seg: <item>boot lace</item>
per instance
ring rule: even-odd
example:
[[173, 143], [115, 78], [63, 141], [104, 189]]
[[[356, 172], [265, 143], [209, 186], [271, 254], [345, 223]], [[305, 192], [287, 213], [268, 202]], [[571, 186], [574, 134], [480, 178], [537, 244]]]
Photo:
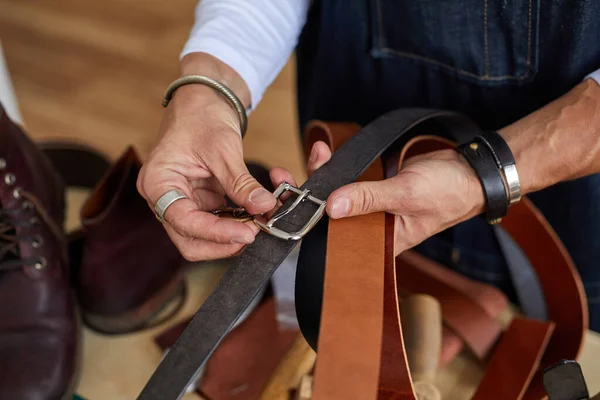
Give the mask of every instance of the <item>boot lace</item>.
[[33, 214], [34, 206], [30, 201], [23, 201], [21, 205], [13, 208], [4, 208], [0, 207], [0, 271], [8, 271], [21, 268], [28, 266], [33, 266], [37, 269], [41, 269], [45, 267], [46, 261], [43, 257], [21, 257], [19, 249], [19, 242], [24, 241], [30, 242], [35, 249], [43, 245], [41, 237], [29, 235], [21, 235], [17, 234], [17, 227], [30, 227], [38, 224], [40, 220]]
[[[64, 241], [64, 233], [54, 220], [47, 212], [36, 196], [17, 186], [12, 193], [18, 204], [13, 207], [3, 207], [0, 203], [0, 272], [13, 270], [31, 266], [41, 271], [46, 265], [46, 258], [39, 256], [21, 257], [19, 243], [24, 241], [30, 242], [33, 248], [39, 248], [43, 243], [41, 236], [33, 235], [17, 234], [18, 228], [26, 228], [39, 224], [41, 219], [45, 225], [59, 241]], [[17, 182], [15, 174], [7, 172], [4, 176], [4, 184], [11, 188]], [[0, 158], [0, 170], [4, 170], [8, 167], [5, 158]], [[67, 260], [66, 248], [62, 248], [62, 259]]]

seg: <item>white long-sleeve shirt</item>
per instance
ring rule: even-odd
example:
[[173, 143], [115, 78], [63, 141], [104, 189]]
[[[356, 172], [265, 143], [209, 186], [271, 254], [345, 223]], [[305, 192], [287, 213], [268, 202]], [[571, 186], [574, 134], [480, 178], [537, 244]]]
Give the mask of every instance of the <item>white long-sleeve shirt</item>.
[[15, 93], [5, 61], [1, 43], [0, 41], [0, 101], [6, 112], [13, 122], [22, 125], [22, 121]]
[[265, 91], [282, 69], [296, 46], [298, 37], [305, 22], [310, 0], [201, 0], [196, 9], [195, 20], [190, 37], [183, 50], [181, 56], [194, 52], [202, 52], [210, 54], [228, 65], [240, 75], [248, 87], [251, 95], [251, 108], [256, 108]]
[[[212, 55], [231, 67], [242, 77], [250, 91], [252, 108], [257, 106], [265, 91], [281, 70], [295, 47], [301, 30], [305, 22], [311, 0], [201, 0], [196, 9], [196, 20], [189, 39], [182, 52], [182, 57], [193, 52], [204, 52]], [[600, 69], [586, 77], [593, 79], [600, 84]]]

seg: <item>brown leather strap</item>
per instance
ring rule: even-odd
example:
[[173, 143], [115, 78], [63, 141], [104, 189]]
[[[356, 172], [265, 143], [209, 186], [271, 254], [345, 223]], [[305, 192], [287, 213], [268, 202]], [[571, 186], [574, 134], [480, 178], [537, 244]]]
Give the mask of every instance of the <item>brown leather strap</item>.
[[[577, 358], [582, 348], [583, 336], [588, 326], [587, 306], [582, 284], [572, 261], [559, 238], [542, 215], [526, 197], [521, 202], [514, 205], [507, 217], [502, 223], [502, 227], [508, 232], [519, 245], [532, 264], [538, 276], [545, 295], [550, 319], [557, 325], [546, 351], [543, 356], [540, 367], [524, 395], [524, 399], [542, 399], [546, 397], [543, 386], [541, 369], [564, 358]], [[411, 155], [440, 149], [440, 146], [451, 147], [451, 142], [430, 136], [429, 140], [416, 139], [412, 145], [404, 148], [399, 161]], [[513, 370], [514, 373], [523, 372]]]
[[[345, 252], [345, 246], [337, 240], [344, 238], [343, 232], [349, 228], [354, 234], [352, 239], [360, 248], [354, 249], [360, 254], [373, 254], [373, 262], [363, 266], [361, 258], [348, 257], [346, 267], [355, 272], [350, 275], [345, 274], [344, 268], [332, 268], [326, 270], [324, 291], [332, 293], [323, 301], [323, 312], [332, 317], [321, 322], [319, 340], [319, 356], [322, 360], [316, 366], [316, 373], [326, 373], [331, 379], [349, 382], [343, 387], [335, 387], [322, 380], [315, 381], [313, 392], [313, 400], [348, 399], [354, 398], [367, 399], [364, 395], [377, 392], [381, 343], [381, 322], [383, 318], [383, 279], [372, 279], [381, 275], [385, 259], [385, 231], [379, 228], [385, 224], [385, 213], [377, 213], [343, 220], [328, 230], [328, 256], [335, 260], [345, 257], [343, 253], [336, 254], [336, 249]], [[319, 122], [315, 122], [308, 128], [314, 140], [320, 140], [333, 144], [335, 139], [340, 144], [351, 137], [359, 126], [351, 126], [352, 131], [340, 124], [334, 124], [330, 127]], [[383, 169], [380, 159], [371, 165], [358, 180], [383, 180]], [[353, 324], [357, 320], [345, 318], [346, 314], [359, 315], [360, 322], [376, 329], [364, 329]], [[349, 297], [344, 292], [327, 287], [329, 283], [351, 288]], [[349, 367], [341, 371], [347, 376], [336, 376], [337, 366], [340, 362]], [[340, 331], [346, 332], [344, 340], [340, 341], [338, 335]], [[368, 241], [360, 240], [364, 234], [373, 239]], [[354, 229], [357, 223], [363, 229], [359, 232]], [[357, 350], [348, 352], [348, 348]], [[356, 353], [362, 354], [358, 359]], [[337, 326], [329, 326], [332, 322]]]
[[[385, 214], [385, 238], [386, 242], [384, 272], [384, 309], [383, 328], [374, 324], [373, 329], [382, 329], [381, 372], [377, 399], [384, 400], [416, 399], [408, 364], [408, 360], [404, 346], [404, 342], [399, 315], [399, 299], [396, 276], [394, 243], [395, 217], [390, 214]], [[356, 253], [354, 254], [364, 262], [371, 262], [368, 253]], [[339, 263], [341, 259], [335, 260], [331, 259], [331, 263], [327, 263], [325, 267]], [[354, 225], [353, 229], [360, 228]], [[364, 260], [366, 255], [369, 260]]]
[[[472, 280], [448, 268], [443, 266], [428, 258], [412, 250], [408, 250], [397, 256], [396, 263], [402, 263], [411, 264], [412, 268], [417, 268], [420, 272], [427, 275], [445, 285], [449, 286], [467, 296], [486, 313], [492, 318], [496, 318], [508, 308], [508, 300], [504, 294], [500, 290], [493, 286]], [[399, 289], [406, 289], [405, 282], [411, 283], [407, 276], [404, 276], [402, 269], [399, 269], [399, 274], [398, 281]]]
[[411, 293], [425, 293], [436, 297], [440, 302], [445, 324], [464, 341], [473, 354], [480, 360], [484, 360], [502, 332], [502, 327], [498, 321], [487, 314], [484, 309], [474, 302], [461, 291], [434, 278], [415, 265], [415, 261], [422, 263], [428, 262], [418, 255], [405, 255], [397, 258], [397, 268], [399, 286], [404, 288]]
[[[473, 281], [409, 249], [396, 257], [398, 280], [398, 289], [403, 296], [413, 293], [427, 293], [439, 299], [458, 292], [458, 301], [462, 307], [444, 307], [442, 311], [444, 326], [439, 368], [443, 368], [458, 355], [465, 345], [481, 360], [486, 359], [490, 350], [496, 342], [501, 332], [500, 326], [497, 321], [499, 316], [508, 309], [508, 302], [505, 295], [493, 286]], [[460, 323], [464, 313], [470, 321], [467, 325]], [[423, 274], [426, 282], [432, 280], [436, 283], [430, 285], [424, 284]], [[477, 320], [481, 320], [481, 325], [485, 329], [478, 329]]]
[[[380, 214], [330, 221], [329, 228], [324, 297], [315, 384], [314, 399], [415, 399], [402, 341], [393, 247], [394, 217]], [[550, 315], [557, 324], [556, 330], [568, 343], [551, 340], [545, 359], [551, 359], [558, 354], [568, 358], [577, 356], [587, 324], [585, 301], [582, 295], [581, 284], [570, 260], [556, 236], [528, 201], [524, 201], [514, 206], [505, 221], [506, 229], [522, 247], [536, 269], [545, 292], [556, 289], [554, 293], [547, 294]], [[506, 393], [516, 393], [517, 397], [503, 397], [507, 400], [520, 399], [537, 367], [537, 362], [544, 349], [550, 330], [546, 323], [515, 322], [498, 347], [502, 352], [492, 360], [486, 379], [511, 386]], [[504, 353], [520, 354], [522, 343], [514, 337], [528, 337], [530, 333], [537, 340], [527, 341], [528, 352], [518, 359], [523, 368], [509, 368], [511, 362]], [[545, 398], [537, 374], [524, 398], [539, 399]], [[553, 261], [539, 255], [538, 247], [540, 243], [552, 248]], [[553, 264], [554, 269], [545, 269], [544, 262]], [[556, 278], [557, 274], [566, 281], [566, 287]], [[377, 302], [382, 292], [383, 302]], [[481, 390], [485, 392], [490, 391], [484, 386]], [[487, 398], [494, 398], [492, 392]]]
[[[508, 303], [506, 297], [500, 292], [492, 287], [472, 281], [438, 265], [413, 251], [407, 251], [397, 257], [397, 261], [412, 268], [397, 268], [398, 278], [398, 289], [410, 292], [427, 290], [423, 291], [437, 297], [446, 298], [451, 292], [456, 294], [449, 303], [442, 301], [445, 326], [444, 343], [440, 360], [443, 366], [456, 356], [464, 344], [481, 360], [487, 357], [490, 350], [500, 334], [500, 325], [495, 321], [499, 314], [507, 308]], [[450, 148], [451, 142], [435, 136], [421, 136], [413, 139], [398, 153], [391, 157], [386, 164], [386, 176], [396, 175], [402, 161], [415, 155]], [[436, 283], [424, 287], [420, 282], [422, 273], [426, 275]], [[485, 310], [489, 317], [485, 316], [480, 310]], [[452, 306], [458, 301], [460, 307]], [[472, 321], [466, 324], [460, 321]]]
[[[329, 229], [327, 263], [341, 259], [347, 260], [343, 268], [326, 268], [324, 293], [332, 293], [324, 298], [316, 370], [316, 376], [326, 376], [326, 379], [316, 379], [313, 390], [313, 400], [375, 399], [379, 382], [380, 354], [382, 343], [381, 323], [383, 319], [383, 270], [385, 251], [385, 232], [379, 227], [384, 224], [385, 214], [377, 213], [343, 220]], [[355, 247], [356, 254], [371, 254], [373, 262], [365, 263], [362, 257], [346, 257], [346, 247], [343, 240], [351, 240]], [[360, 223], [362, 228], [361, 233], [354, 229], [355, 223]], [[373, 240], [362, 240], [362, 234], [369, 235]], [[336, 290], [338, 285], [342, 285], [349, 290]], [[343, 235], [344, 231], [354, 233], [349, 235]], [[343, 382], [342, 386], [330, 382]], [[344, 332], [342, 340], [339, 332]], [[346, 318], [350, 314], [354, 318]], [[352, 273], [346, 274], [349, 269]]]
[[[262, 392], [266, 387], [282, 359], [292, 347], [299, 334], [294, 330], [281, 330], [276, 319], [276, 310], [275, 299], [271, 296], [267, 296], [247, 318], [232, 330], [223, 341], [215, 353], [211, 357], [199, 382], [198, 393], [207, 399], [224, 400], [235, 400], [258, 399]], [[185, 321], [162, 333], [155, 338], [156, 343], [165, 351], [172, 347], [189, 321]], [[303, 361], [296, 357], [297, 362]]]
[[[527, 198], [523, 198], [520, 203], [515, 204], [501, 224], [505, 229], [521, 247], [535, 268], [547, 302], [549, 318], [556, 326], [549, 343], [547, 349], [542, 358], [541, 369], [563, 359], [578, 359], [581, 353], [584, 335], [588, 328], [588, 311], [586, 298], [581, 280], [569, 255], [557, 235], [539, 211]], [[536, 374], [524, 398], [528, 400], [538, 400], [546, 397], [540, 369]]]
[[517, 317], [512, 320], [511, 324], [503, 336], [494, 353], [486, 370], [485, 375], [472, 399], [477, 400], [497, 400], [522, 399], [536, 371], [554, 328], [554, 324], [546, 322], [532, 320]]

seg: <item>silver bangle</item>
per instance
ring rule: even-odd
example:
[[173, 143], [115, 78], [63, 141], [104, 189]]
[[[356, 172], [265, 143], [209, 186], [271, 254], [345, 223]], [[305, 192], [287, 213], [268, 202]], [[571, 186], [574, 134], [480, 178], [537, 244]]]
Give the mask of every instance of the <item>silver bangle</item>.
[[509, 164], [501, 168], [506, 184], [509, 197], [509, 205], [513, 205], [521, 200], [521, 190], [520, 181], [515, 164]]
[[164, 94], [162, 103], [163, 107], [167, 107], [176, 90], [182, 86], [189, 84], [202, 84], [208, 86], [221, 93], [231, 104], [237, 113], [240, 121], [240, 134], [243, 139], [247, 129], [247, 116], [246, 111], [242, 103], [232, 90], [220, 82], [208, 77], [199, 75], [190, 75], [177, 79], [171, 83]]

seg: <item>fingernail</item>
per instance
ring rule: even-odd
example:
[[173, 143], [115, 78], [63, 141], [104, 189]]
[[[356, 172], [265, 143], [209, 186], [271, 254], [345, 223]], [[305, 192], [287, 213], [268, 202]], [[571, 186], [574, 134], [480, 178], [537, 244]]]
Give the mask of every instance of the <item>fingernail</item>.
[[250, 197], [250, 201], [254, 204], [261, 207], [270, 205], [272, 203], [273, 199], [273, 195], [269, 192], [266, 190], [261, 188], [256, 190], [252, 193]]
[[318, 151], [317, 147], [313, 147], [311, 151], [310, 157], [309, 158], [308, 163], [311, 164], [316, 160], [318, 155]]
[[343, 196], [337, 198], [334, 200], [331, 208], [330, 215], [333, 218], [340, 218], [344, 217], [349, 213], [350, 209], [350, 201], [347, 197]]
[[242, 236], [240, 237], [233, 237], [231, 241], [231, 243], [238, 244], [249, 244], [253, 243], [255, 239], [254, 236]]

